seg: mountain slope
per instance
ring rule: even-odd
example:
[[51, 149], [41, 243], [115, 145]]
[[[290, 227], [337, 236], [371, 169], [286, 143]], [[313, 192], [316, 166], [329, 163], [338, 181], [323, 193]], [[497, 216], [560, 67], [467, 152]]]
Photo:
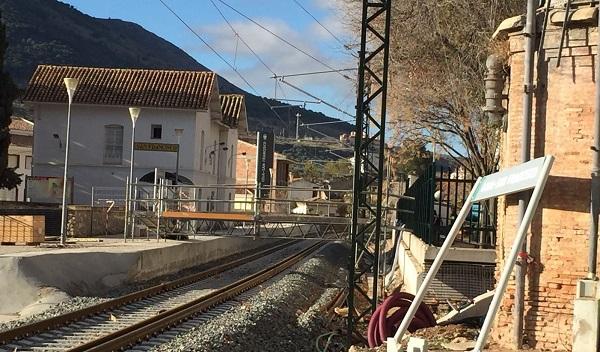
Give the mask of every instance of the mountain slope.
[[[64, 64], [81, 66], [209, 70], [181, 49], [136, 24], [116, 19], [100, 19], [83, 14], [70, 5], [53, 0], [0, 0], [1, 19], [6, 24], [8, 45], [6, 60], [6, 68], [20, 88], [24, 88], [35, 68], [39, 64]], [[222, 93], [240, 93], [246, 95], [249, 124], [251, 130], [273, 130], [278, 135], [292, 136], [295, 132], [295, 117], [298, 107], [289, 113], [292, 118], [288, 124], [285, 118], [289, 115], [286, 110], [277, 110], [285, 122], [279, 119], [261, 98], [246, 92], [219, 76], [219, 86]], [[352, 129], [351, 124], [342, 123], [320, 126], [316, 129], [330, 136], [334, 136]], [[299, 109], [304, 123], [313, 122], [336, 121], [322, 114], [308, 110]], [[284, 105], [280, 102], [270, 101], [270, 105]], [[312, 132], [306, 133], [315, 137], [322, 137]]]

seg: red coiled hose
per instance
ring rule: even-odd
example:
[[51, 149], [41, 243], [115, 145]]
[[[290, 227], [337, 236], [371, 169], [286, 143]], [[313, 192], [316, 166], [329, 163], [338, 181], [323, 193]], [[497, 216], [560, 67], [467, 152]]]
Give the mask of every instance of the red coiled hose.
[[[379, 346], [396, 332], [411, 304], [414, 298], [412, 294], [401, 292], [396, 292], [388, 297], [376, 310], [371, 318], [368, 327], [368, 343], [371, 348]], [[431, 311], [427, 305], [422, 302], [408, 328], [408, 332], [413, 332], [419, 329], [436, 326], [436, 321]], [[394, 312], [388, 316], [388, 312], [394, 308], [399, 308]]]

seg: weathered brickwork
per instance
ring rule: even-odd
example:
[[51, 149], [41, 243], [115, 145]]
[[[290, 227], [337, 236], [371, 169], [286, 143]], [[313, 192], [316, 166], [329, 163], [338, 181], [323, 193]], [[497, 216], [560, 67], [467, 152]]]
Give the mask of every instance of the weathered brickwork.
[[[586, 275], [587, 270], [590, 170], [595, 88], [594, 69], [596, 34], [595, 29], [570, 29], [559, 68], [556, 67], [560, 32], [555, 27], [546, 34], [545, 46], [536, 69], [537, 83], [532, 131], [532, 156], [554, 155], [556, 159], [542, 199], [531, 228], [529, 239], [530, 253], [534, 261], [529, 267], [526, 288], [525, 323], [525, 340], [529, 347], [542, 350], [570, 350], [572, 339], [572, 316], [576, 282]], [[510, 81], [507, 131], [503, 136], [501, 162], [501, 169], [517, 164], [520, 160], [522, 125], [524, 56], [522, 36], [510, 36]], [[498, 210], [498, 236], [496, 278], [504, 264], [504, 258], [511, 249], [518, 220], [518, 206], [516, 197], [507, 197], [500, 200]], [[511, 280], [492, 332], [493, 340], [510, 349], [513, 340], [514, 280]]]

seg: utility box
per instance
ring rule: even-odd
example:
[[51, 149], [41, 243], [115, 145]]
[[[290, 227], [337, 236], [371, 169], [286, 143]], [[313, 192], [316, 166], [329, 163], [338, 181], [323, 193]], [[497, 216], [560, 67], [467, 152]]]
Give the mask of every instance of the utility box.
[[134, 237], [147, 237], [148, 235], [148, 230], [147, 226], [143, 225], [136, 224], [134, 230]]
[[580, 280], [577, 284], [577, 295], [574, 303], [573, 326], [573, 352], [594, 352], [598, 351], [599, 341], [600, 312], [600, 301], [598, 298], [598, 281], [590, 280]]

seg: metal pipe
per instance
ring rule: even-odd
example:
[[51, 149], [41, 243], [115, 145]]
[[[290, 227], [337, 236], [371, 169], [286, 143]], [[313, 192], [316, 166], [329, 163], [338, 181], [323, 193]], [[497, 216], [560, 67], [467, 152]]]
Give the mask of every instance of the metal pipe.
[[178, 147], [176, 155], [176, 164], [175, 175], [175, 179], [173, 184], [176, 185], [178, 184], [179, 168], [179, 156], [180, 150], [179, 152], [180, 147], [179, 138], [178, 136]]
[[[530, 160], [531, 136], [531, 127], [534, 83], [533, 82], [533, 76], [536, 35], [536, 14], [537, 0], [527, 0], [527, 16], [526, 25], [524, 31], [525, 42], [524, 75], [524, 85], [522, 127], [521, 150], [521, 162], [524, 163]], [[527, 261], [522, 259], [516, 269], [515, 275], [516, 287], [515, 297], [514, 332], [514, 344], [517, 349], [521, 349], [522, 345], [522, 339], [524, 308], [525, 286], [525, 277], [527, 270]], [[519, 218], [522, 223], [526, 210], [526, 204], [529, 192], [522, 192], [519, 202]], [[520, 249], [523, 254], [520, 258], [525, 256], [528, 251], [527, 237], [526, 233], [524, 238], [520, 245]]]
[[67, 201], [66, 203], [68, 181], [67, 177], [68, 171], [68, 166], [70, 138], [71, 107], [72, 101], [71, 94], [69, 94], [68, 110], [67, 115], [66, 137], [65, 150], [64, 172], [63, 177], [63, 185], [61, 223], [61, 232], [60, 243], [63, 247], [66, 242], [67, 232], [66, 234], [67, 216]]
[[299, 138], [299, 123], [301, 115], [302, 114], [298, 113], [296, 115], [296, 132], [295, 130], [296, 140], [300, 139]]
[[127, 237], [129, 225], [128, 220], [129, 222], [129, 214], [130, 192], [130, 180], [128, 176], [126, 178], [125, 199], [124, 218], [124, 231], [123, 238], [125, 243], [127, 241]]
[[95, 203], [94, 196], [94, 192], [95, 190], [93, 185], [91, 188], [91, 197], [90, 216], [90, 236], [92, 236], [94, 235], [93, 230], [94, 210], [94, 201]]
[[131, 232], [131, 238], [133, 242], [135, 231], [135, 213], [136, 209], [137, 191], [138, 178], [135, 178], [135, 183], [131, 185], [130, 192], [133, 194], [130, 198], [130, 213], [129, 211], [131, 222], [130, 230]]
[[550, 10], [552, 2], [552, 0], [546, 0], [546, 5], [545, 9], [544, 20], [542, 29], [542, 33], [540, 39], [538, 47], [538, 52], [541, 52], [543, 48], [545, 39], [545, 35], [549, 18], [550, 16]]
[[[596, 65], [595, 80], [596, 84], [595, 99], [594, 137], [594, 144], [592, 148], [591, 191], [590, 198], [590, 215], [589, 252], [588, 264], [589, 268], [589, 278], [597, 281], [597, 253], [598, 231], [598, 223], [600, 211], [600, 81], [600, 64], [599, 60], [600, 48], [600, 34], [597, 37]], [[598, 29], [600, 32], [600, 16], [598, 16]]]
[[571, 2], [571, 0], [567, 0], [567, 2], [565, 6], [565, 14], [562, 27], [561, 34], [561, 38], [559, 46], [558, 55], [557, 60], [556, 67], [559, 67], [560, 65], [561, 60], [562, 56], [562, 51], [568, 23], [569, 19], [569, 13]]
[[[133, 183], [133, 175], [135, 152], [135, 134], [136, 122], [134, 118], [132, 118], [132, 129], [131, 146], [130, 165], [129, 176], [128, 178], [129, 182]], [[127, 189], [128, 191], [128, 201], [125, 207], [128, 209], [127, 214], [128, 218], [126, 218], [126, 224], [128, 223], [132, 213], [132, 192], [133, 188], [131, 184]], [[131, 237], [133, 241], [133, 233], [134, 229], [132, 224], [131, 231]], [[125, 230], [127, 233], [127, 224]]]

